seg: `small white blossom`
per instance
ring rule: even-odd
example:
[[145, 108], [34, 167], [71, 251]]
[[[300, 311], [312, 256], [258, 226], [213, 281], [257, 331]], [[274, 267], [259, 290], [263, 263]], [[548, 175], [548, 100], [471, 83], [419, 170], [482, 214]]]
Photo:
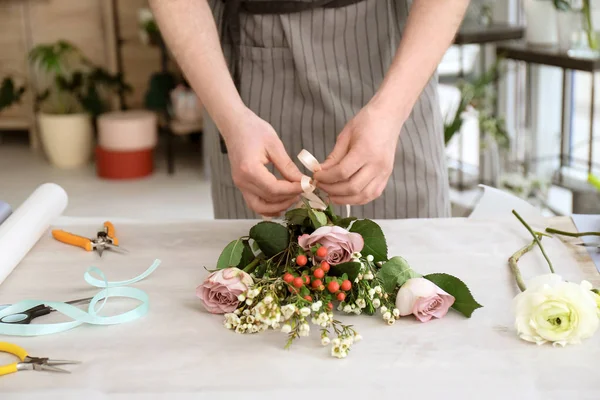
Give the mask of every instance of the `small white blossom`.
[[304, 337], [308, 336], [310, 331], [310, 326], [306, 323], [304, 323], [300, 325], [298, 331], [299, 329], [299, 336], [304, 336]]
[[398, 317], [400, 316], [400, 312], [398, 308], [394, 308], [392, 312], [394, 316], [394, 317]]
[[388, 320], [392, 318], [392, 316], [390, 312], [385, 312], [383, 315], [383, 319], [386, 320]]
[[347, 355], [347, 351], [343, 351], [340, 346], [333, 346], [332, 348], [331, 355], [335, 357], [341, 359], [341, 358], [345, 358]]
[[311, 312], [310, 308], [306, 307], [304, 307], [300, 309], [300, 315], [304, 317], [305, 317], [309, 316]]
[[374, 296], [376, 292], [375, 293], [375, 289], [371, 288], [370, 290], [369, 288], [368, 294], [371, 299], [373, 299]]
[[350, 305], [346, 305], [345, 307], [344, 305], [343, 311], [346, 313], [351, 313], [352, 311], [352, 307]]
[[234, 314], [239, 316], [241, 314], [241, 310], [240, 309], [236, 309], [234, 312]]
[[373, 305], [375, 308], [379, 308], [381, 304], [380, 300], [377, 298], [373, 300]]
[[366, 259], [370, 262], [373, 262], [374, 258], [372, 255], [367, 255]]
[[345, 311], [345, 305], [344, 307], [342, 303], [339, 303], [337, 309], [339, 311], [349, 312], [350, 311]]
[[292, 328], [289, 324], [284, 324], [282, 328], [281, 327], [281, 332], [286, 334], [291, 332]]
[[238, 298], [239, 301], [242, 302], [246, 300], [246, 297], [244, 293], [243, 293], [239, 295]]
[[247, 306], [248, 305], [252, 305], [253, 304], [253, 300], [250, 298], [249, 297], [246, 301]]
[[322, 306], [322, 302], [321, 301], [317, 301], [317, 302], [312, 304], [311, 309], [316, 312], [320, 310]]
[[281, 306], [281, 311], [285, 320], [289, 319], [294, 313], [295, 313], [296, 309], [295, 305], [291, 304], [289, 304], [282, 307]]
[[238, 325], [235, 330], [235, 332], [240, 334], [244, 333], [244, 330], [242, 326], [240, 325]]
[[252, 324], [256, 321], [255, 320], [254, 316], [250, 315], [246, 317], [246, 319], [247, 323]]
[[364, 275], [364, 279], [367, 280], [372, 280], [374, 279], [374, 275], [370, 272], [368, 272], [368, 273]]
[[357, 315], [360, 315], [362, 313], [362, 309], [361, 309], [357, 307], [357, 308], [354, 309], [354, 313]]
[[268, 295], [263, 299], [263, 302], [268, 305], [269, 304], [271, 304], [273, 300], [272, 296]]
[[250, 315], [250, 310], [247, 309], [243, 311], [243, 315], [246, 316]]
[[232, 327], [232, 324], [227, 322], [226, 324], [225, 322], [225, 328], [228, 329], [232, 329], [233, 325]]
[[377, 294], [381, 294], [382, 290], [382, 289], [379, 285], [374, 288], [374, 289]]
[[341, 344], [341, 340], [338, 338], [336, 338], [332, 340], [332, 345], [335, 346], [339, 346]]
[[325, 336], [321, 339], [321, 344], [324, 346], [328, 345], [330, 342], [330, 341], [329, 337]]
[[362, 336], [360, 334], [356, 333], [355, 332], [354, 339], [354, 343], [356, 343], [362, 340]]
[[364, 299], [362, 298], [358, 298], [356, 301], [356, 305], [362, 309], [366, 307], [366, 303]]
[[381, 314], [383, 314], [388, 311], [387, 307], [386, 306], [382, 306], [380, 309]]
[[393, 318], [391, 318], [387, 320], [387, 324], [389, 325], [393, 325], [395, 323], [395, 319]]
[[362, 256], [363, 255], [359, 252], [356, 252], [351, 255], [356, 258], [361, 258]]

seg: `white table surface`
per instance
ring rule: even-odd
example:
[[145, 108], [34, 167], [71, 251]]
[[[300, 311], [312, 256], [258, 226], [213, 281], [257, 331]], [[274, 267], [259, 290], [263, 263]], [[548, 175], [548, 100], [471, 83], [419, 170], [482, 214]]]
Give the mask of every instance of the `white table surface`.
[[[135, 285], [150, 295], [150, 314], [132, 323], [115, 326], [83, 326], [64, 333], [34, 338], [0, 337], [24, 347], [33, 355], [80, 360], [84, 363], [70, 367], [72, 375], [24, 371], [0, 378], [0, 399], [139, 399], [254, 399], [364, 398], [443, 399], [600, 399], [600, 382], [597, 365], [600, 358], [599, 334], [578, 346], [559, 348], [533, 345], [516, 338], [510, 301], [518, 292], [507, 265], [508, 256], [529, 241], [528, 233], [508, 216], [506, 223], [460, 219], [387, 221], [380, 222], [388, 239], [391, 255], [403, 255], [420, 273], [443, 272], [454, 274], [465, 281], [484, 308], [477, 310], [469, 320], [452, 311], [446, 318], [422, 324], [409, 317], [388, 328], [379, 317], [340, 315], [341, 320], [354, 324], [363, 337], [345, 360], [334, 359], [319, 344], [318, 330], [297, 342], [289, 352], [283, 349], [287, 337], [279, 331], [250, 336], [235, 334], [222, 327], [222, 317], [205, 313], [193, 292], [216, 261], [222, 248], [232, 239], [246, 234], [253, 221], [212, 221], [188, 223], [116, 223], [122, 245], [132, 252], [127, 256], [105, 252], [102, 258], [44, 237], [0, 287], [0, 304], [26, 299], [67, 300], [90, 296], [98, 291], [84, 283], [83, 274], [90, 265], [101, 267], [109, 280], [129, 279], [141, 273], [158, 257], [163, 263], [152, 276]], [[586, 278], [598, 285], [598, 275], [585, 277], [561, 241], [543, 239], [559, 273], [576, 281]], [[525, 277], [547, 272], [539, 251], [525, 256], [521, 263]], [[70, 220], [71, 230], [84, 235], [93, 234], [99, 225]], [[106, 305], [106, 312], [129, 309], [135, 302], [113, 299]], [[13, 360], [0, 354], [0, 363]], [[47, 316], [45, 322], [54, 321], [57, 316]]]

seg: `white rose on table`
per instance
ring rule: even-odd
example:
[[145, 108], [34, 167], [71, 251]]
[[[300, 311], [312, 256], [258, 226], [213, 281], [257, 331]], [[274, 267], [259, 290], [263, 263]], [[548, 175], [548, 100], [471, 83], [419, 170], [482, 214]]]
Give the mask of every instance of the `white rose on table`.
[[526, 290], [515, 297], [513, 305], [516, 317], [515, 326], [521, 339], [540, 345], [549, 342], [554, 345], [579, 344], [584, 339], [591, 337], [597, 330], [600, 322], [595, 294], [592, 290], [592, 286], [588, 281], [583, 281], [579, 284], [564, 281], [558, 274], [547, 274], [535, 278], [528, 282]]

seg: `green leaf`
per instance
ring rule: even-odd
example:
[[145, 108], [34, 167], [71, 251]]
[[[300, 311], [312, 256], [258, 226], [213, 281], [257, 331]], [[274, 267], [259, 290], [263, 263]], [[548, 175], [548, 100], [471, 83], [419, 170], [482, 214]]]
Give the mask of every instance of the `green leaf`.
[[397, 256], [392, 258], [383, 265], [377, 274], [377, 276], [381, 281], [384, 289], [387, 293], [394, 294], [396, 289], [404, 284], [408, 279], [420, 277], [421, 276], [411, 268], [406, 260], [401, 257]]
[[347, 217], [349, 218], [344, 218], [336, 222], [336, 225], [346, 229], [351, 225], [353, 221], [357, 220], [357, 218], [355, 217]]
[[309, 214], [308, 215], [308, 210], [304, 208], [296, 208], [298, 209], [293, 209], [289, 211], [285, 214], [285, 218], [288, 222], [289, 224], [294, 225], [303, 225], [306, 218], [308, 218]]
[[344, 276], [342, 275], [347, 274], [348, 279], [352, 282], [357, 278], [360, 272], [361, 268], [361, 264], [357, 262], [349, 262], [336, 265], [332, 265], [330, 270], [329, 275], [337, 277]]
[[455, 301], [452, 308], [469, 318], [476, 309], [484, 307], [475, 300], [466, 284], [459, 279], [451, 275], [443, 273], [435, 273], [424, 276], [424, 278], [432, 282], [446, 292], [455, 297]]
[[315, 229], [317, 229], [320, 227], [327, 225], [327, 216], [321, 211], [310, 209], [308, 212], [309, 217]]
[[261, 251], [269, 258], [285, 250], [289, 246], [290, 235], [288, 229], [282, 225], [274, 222], [267, 221], [261, 222], [254, 226], [250, 231], [249, 236], [254, 239]]
[[243, 240], [243, 249], [240, 262], [238, 266], [238, 268], [242, 269], [252, 262], [255, 258], [255, 256], [247, 240]]
[[374, 262], [385, 261], [387, 260], [387, 246], [384, 234], [380, 226], [371, 220], [366, 219], [354, 222], [350, 230], [352, 232], [359, 233], [362, 237], [364, 241], [364, 247], [361, 253], [363, 256], [372, 255], [374, 258]]
[[242, 256], [244, 246], [242, 240], [238, 239], [229, 243], [224, 249], [221, 254], [217, 262], [217, 269], [223, 269], [231, 267], [237, 267], [240, 263]]

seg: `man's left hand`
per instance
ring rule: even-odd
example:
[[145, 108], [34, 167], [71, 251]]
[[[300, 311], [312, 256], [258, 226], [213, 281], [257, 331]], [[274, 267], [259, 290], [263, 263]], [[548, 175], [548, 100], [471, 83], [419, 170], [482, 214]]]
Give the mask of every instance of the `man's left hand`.
[[337, 204], [364, 205], [376, 199], [382, 194], [393, 171], [395, 154], [399, 136], [403, 123], [398, 117], [368, 104], [346, 125], [338, 137], [334, 149], [322, 165], [322, 169], [314, 174], [314, 178], [317, 182], [317, 186], [328, 194], [332, 202]]

